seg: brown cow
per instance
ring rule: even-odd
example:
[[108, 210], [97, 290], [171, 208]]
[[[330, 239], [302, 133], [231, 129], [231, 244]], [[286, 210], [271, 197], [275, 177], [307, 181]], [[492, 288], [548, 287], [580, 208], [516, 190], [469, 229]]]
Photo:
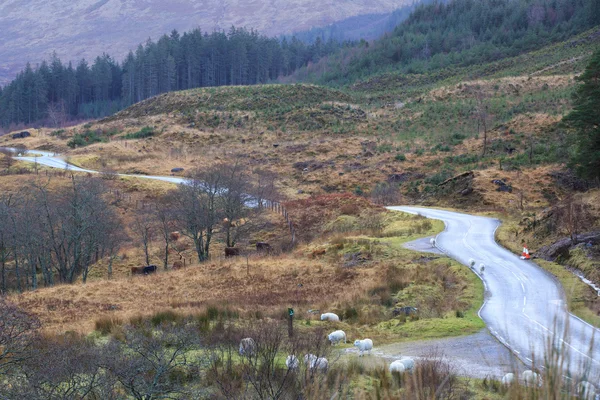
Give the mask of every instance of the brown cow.
[[226, 247], [225, 250], [225, 255], [226, 257], [230, 257], [239, 256], [240, 254], [240, 248], [232, 247]]
[[143, 266], [140, 266], [136, 267], [131, 267], [131, 274], [134, 275], [143, 275], [144, 273], [144, 268]]
[[179, 232], [175, 231], [170, 233], [170, 240], [175, 242], [179, 240], [181, 235], [180, 234]]
[[180, 261], [175, 261], [173, 264], [172, 269], [174, 270], [178, 270], [183, 268], [184, 266], [184, 264]]

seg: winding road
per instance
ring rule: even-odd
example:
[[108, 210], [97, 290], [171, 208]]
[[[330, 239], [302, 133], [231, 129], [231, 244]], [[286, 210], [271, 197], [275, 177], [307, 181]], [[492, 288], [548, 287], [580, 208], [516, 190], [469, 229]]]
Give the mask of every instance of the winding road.
[[[17, 160], [29, 162], [53, 168], [62, 169], [74, 172], [97, 174], [101, 172], [86, 169], [75, 166], [69, 163], [54, 153], [36, 150], [27, 150], [20, 153], [21, 150], [13, 148], [0, 148], [6, 150], [13, 152], [15, 154], [25, 154], [12, 157]], [[157, 180], [176, 184], [185, 183], [187, 179], [178, 177], [162, 176], [139, 175], [123, 174], [116, 174], [117, 176], [126, 177], [133, 177], [153, 180]]]
[[[442, 220], [447, 228], [437, 236], [436, 247], [444, 253], [465, 265], [472, 259], [476, 260], [474, 271], [483, 280], [485, 287], [485, 301], [480, 311], [480, 315], [487, 325], [490, 332], [526, 364], [542, 369], [546, 356], [558, 355], [563, 363], [565, 373], [594, 382], [600, 382], [600, 331], [568, 312], [563, 289], [556, 279], [531, 261], [525, 261], [497, 244], [495, 240], [495, 232], [500, 223], [495, 219], [427, 208], [397, 206], [387, 209], [422, 215], [428, 218]], [[21, 156], [13, 157], [18, 160], [32, 162], [49, 167], [94, 174], [99, 172], [74, 166], [54, 154], [42, 151], [28, 150]], [[158, 180], [177, 184], [186, 182], [185, 178], [156, 176], [117, 174], [121, 176]], [[485, 264], [485, 271], [480, 274], [480, 264]], [[18, 150], [9, 149], [17, 154]]]
[[[495, 232], [500, 223], [495, 219], [434, 209], [398, 206], [387, 209], [422, 215], [428, 218], [442, 220], [447, 228], [437, 236], [436, 245], [441, 251], [467, 266], [471, 258], [477, 261], [474, 270], [485, 284], [485, 300], [479, 314], [492, 334], [526, 364], [543, 369], [545, 357], [558, 357], [563, 363], [565, 374], [584, 378], [592, 382], [600, 382], [600, 331], [568, 312], [563, 289], [556, 279], [531, 261], [525, 261], [496, 243]], [[485, 265], [484, 273], [480, 273], [480, 263]]]

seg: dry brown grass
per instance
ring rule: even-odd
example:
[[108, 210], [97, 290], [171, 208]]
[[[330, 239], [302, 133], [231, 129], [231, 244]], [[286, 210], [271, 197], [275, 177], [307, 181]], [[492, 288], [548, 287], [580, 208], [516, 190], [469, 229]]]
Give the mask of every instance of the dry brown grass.
[[316, 260], [303, 259], [294, 255], [283, 255], [278, 257], [260, 258], [250, 258], [248, 267], [245, 259], [227, 260], [192, 266], [187, 269], [149, 276], [92, 282], [85, 285], [59, 286], [12, 296], [12, 300], [25, 309], [39, 316], [46, 330], [52, 332], [76, 331], [86, 333], [94, 329], [95, 321], [103, 316], [126, 320], [137, 315], [149, 315], [161, 310], [176, 309], [181, 312], [190, 313], [202, 311], [211, 304], [222, 306], [224, 304], [242, 311], [278, 312], [291, 305], [308, 309], [332, 301], [350, 301], [353, 297], [363, 294], [373, 283], [382, 280], [375, 268], [361, 268], [348, 273], [333, 265]]

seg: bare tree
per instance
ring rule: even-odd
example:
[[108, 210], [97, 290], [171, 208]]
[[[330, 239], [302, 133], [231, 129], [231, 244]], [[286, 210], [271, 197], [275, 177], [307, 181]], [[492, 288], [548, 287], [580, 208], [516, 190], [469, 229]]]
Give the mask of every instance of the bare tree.
[[21, 367], [24, 362], [32, 356], [32, 346], [38, 340], [37, 332], [41, 325], [38, 318], [22, 310], [14, 304], [9, 302], [4, 298], [0, 296], [0, 388], [3, 383], [3, 376], [14, 374]]
[[481, 129], [483, 129], [483, 143], [482, 158], [486, 155], [487, 151], [488, 133], [488, 125], [492, 116], [489, 112], [489, 102], [484, 93], [482, 89], [476, 91], [475, 95], [476, 99], [475, 113], [475, 117], [477, 121], [477, 134], [479, 135]]
[[222, 213], [225, 240], [227, 247], [234, 247], [239, 237], [244, 230], [245, 223], [250, 214], [250, 204], [253, 199], [249, 193], [251, 189], [249, 176], [242, 165], [237, 163], [230, 165], [222, 165], [217, 168], [223, 175], [222, 184], [222, 188], [219, 195], [219, 208]]
[[47, 110], [49, 120], [53, 127], [58, 128], [63, 127], [66, 123], [68, 119], [68, 113], [66, 109], [66, 105], [64, 101], [60, 99], [60, 101], [53, 103], [49, 103]]
[[166, 324], [157, 327], [147, 324], [135, 328], [130, 326], [124, 328], [124, 341], [112, 340], [106, 353], [112, 355], [107, 361], [106, 366], [124, 388], [129, 396], [141, 400], [164, 398], [179, 398], [188, 391], [176, 377], [177, 372], [193, 365], [193, 360], [189, 358], [191, 352], [198, 349], [199, 345], [198, 333], [188, 324], [181, 326]]
[[158, 202], [154, 211], [154, 215], [157, 225], [157, 229], [164, 243], [164, 250], [163, 265], [165, 270], [168, 269], [169, 261], [169, 254], [171, 242], [171, 233], [176, 230], [176, 216], [172, 205], [170, 201], [169, 197], [165, 197]]
[[156, 228], [155, 224], [155, 220], [151, 214], [145, 210], [141, 210], [143, 211], [137, 213], [134, 220], [133, 228], [141, 245], [144, 252], [145, 260], [145, 265], [150, 265], [150, 248], [155, 232]]
[[376, 204], [385, 205], [397, 204], [400, 200], [400, 193], [398, 185], [391, 184], [386, 182], [379, 182], [371, 192], [371, 196], [373, 200]]
[[[330, 346], [326, 343], [324, 331], [319, 329], [302, 333], [291, 339], [287, 336], [286, 327], [275, 322], [262, 323], [239, 332], [230, 326], [223, 332], [219, 332], [218, 341], [211, 348], [209, 372], [225, 398], [254, 399], [310, 398], [303, 394], [310, 387], [315, 379], [324, 378], [316, 363], [304, 363], [304, 354], [311, 354], [320, 359], [328, 357]], [[249, 337], [255, 342], [253, 348], [240, 355], [238, 349], [240, 338]], [[282, 361], [281, 354], [296, 357], [288, 366]]]

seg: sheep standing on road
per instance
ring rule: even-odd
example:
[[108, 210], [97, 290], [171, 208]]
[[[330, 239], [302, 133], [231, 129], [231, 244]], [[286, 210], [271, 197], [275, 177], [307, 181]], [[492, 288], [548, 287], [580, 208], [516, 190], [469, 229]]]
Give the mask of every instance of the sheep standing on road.
[[251, 356], [255, 354], [256, 350], [256, 345], [255, 341], [251, 338], [245, 338], [241, 340], [239, 347], [239, 354], [242, 356]]
[[365, 339], [361, 340], [357, 340], [354, 342], [354, 346], [358, 348], [360, 352], [359, 356], [362, 356], [365, 351], [369, 351], [369, 355], [373, 347], [373, 343], [371, 339]]
[[346, 335], [344, 331], [340, 330], [336, 330], [328, 335], [328, 340], [332, 343], [330, 344], [334, 345], [338, 343], [342, 340], [346, 343]]
[[286, 367], [291, 370], [296, 370], [298, 369], [300, 364], [299, 361], [295, 355], [288, 355], [286, 359]]
[[389, 369], [390, 373], [396, 373], [403, 374], [406, 370], [405, 365], [400, 361], [402, 360], [395, 360], [390, 364]]
[[480, 269], [479, 270], [480, 274], [483, 274], [485, 270], [485, 266], [482, 262], [480, 265]]
[[541, 388], [542, 382], [541, 376], [537, 373], [531, 370], [527, 370], [523, 372], [521, 377], [525, 384], [525, 385], [530, 386], [535, 385]]
[[337, 314], [328, 312], [329, 313], [325, 313], [321, 314], [321, 321], [328, 321], [335, 322], [339, 322], [340, 320], [339, 316]]
[[469, 262], [469, 266], [470, 268], [474, 268], [474, 267], [476, 263], [476, 261], [472, 258], [470, 258], [468, 262]]
[[436, 238], [432, 238], [431, 237], [430, 242], [431, 247], [436, 247]]
[[515, 377], [513, 373], [508, 373], [504, 375], [501, 380], [502, 385], [507, 386], [509, 386], [514, 383]]

